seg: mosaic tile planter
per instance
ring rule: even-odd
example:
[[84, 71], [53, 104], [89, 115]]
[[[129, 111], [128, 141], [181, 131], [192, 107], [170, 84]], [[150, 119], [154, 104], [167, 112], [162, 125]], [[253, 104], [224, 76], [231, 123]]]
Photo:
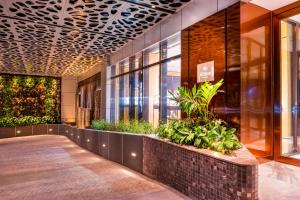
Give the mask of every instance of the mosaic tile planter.
[[256, 159], [249, 153], [247, 149], [243, 148], [235, 152], [235, 156], [228, 156], [208, 150], [200, 150], [193, 147], [183, 146], [178, 145], [155, 138], [147, 137], [143, 137], [144, 143], [143, 149], [144, 153], [143, 168], [143, 173], [148, 176], [174, 188], [193, 199], [216, 199], [220, 200], [243, 199], [249, 199], [254, 200], [258, 199], [258, 168]]

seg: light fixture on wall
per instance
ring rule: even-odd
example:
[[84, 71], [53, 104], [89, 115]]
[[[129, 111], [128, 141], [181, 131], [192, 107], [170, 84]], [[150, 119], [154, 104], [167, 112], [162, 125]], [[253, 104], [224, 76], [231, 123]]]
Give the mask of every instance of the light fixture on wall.
[[90, 139], [87, 139], [88, 144], [90, 141]]
[[105, 148], [106, 146], [106, 144], [102, 144], [102, 147]]
[[52, 132], [54, 130], [50, 128], [49, 131], [50, 132]]

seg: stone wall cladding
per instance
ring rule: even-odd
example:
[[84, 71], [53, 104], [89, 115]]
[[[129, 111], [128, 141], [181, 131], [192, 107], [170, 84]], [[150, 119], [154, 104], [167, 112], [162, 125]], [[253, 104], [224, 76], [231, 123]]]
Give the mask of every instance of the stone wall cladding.
[[221, 160], [186, 149], [177, 146], [169, 143], [148, 137], [143, 137], [144, 146], [143, 173], [148, 176], [174, 188], [193, 199], [215, 200], [252, 199], [258, 199], [258, 170], [257, 165], [239, 165]]

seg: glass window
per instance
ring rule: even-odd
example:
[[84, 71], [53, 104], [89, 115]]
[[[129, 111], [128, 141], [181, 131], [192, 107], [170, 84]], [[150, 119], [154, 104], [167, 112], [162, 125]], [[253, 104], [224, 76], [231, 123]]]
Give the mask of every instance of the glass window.
[[129, 74], [122, 76], [119, 77], [119, 120], [129, 121], [127, 120], [129, 120]]
[[175, 34], [177, 35], [172, 36], [167, 39], [163, 41], [162, 42], [162, 59], [170, 58], [181, 54], [181, 39], [180, 34]]
[[160, 58], [160, 52], [159, 43], [158, 43], [154, 45], [153, 45], [148, 48], [144, 50], [144, 66], [146, 66], [154, 63], [159, 62]]
[[181, 59], [176, 59], [162, 64], [161, 73], [161, 121], [167, 122], [168, 119], [176, 118], [176, 119], [180, 118], [180, 114], [181, 115], [179, 106], [175, 101], [171, 100], [171, 93], [176, 93], [181, 84]]
[[299, 124], [300, 118], [300, 112], [298, 107], [300, 98], [300, 80], [299, 76], [300, 72], [300, 58], [299, 49], [300, 37], [299, 33], [300, 25], [300, 21], [298, 20], [300, 15], [296, 15], [296, 16], [282, 20], [280, 25], [281, 41], [281, 67], [280, 71], [281, 89], [281, 146], [281, 153], [282, 155], [298, 159], [300, 159], [300, 136], [299, 132], [300, 128]]
[[160, 71], [159, 73], [160, 68], [159, 65], [155, 65], [155, 66], [148, 68], [147, 67], [144, 71], [144, 86], [143, 90], [144, 90], [143, 94], [144, 98], [143, 105], [143, 119], [148, 121], [154, 126], [158, 126], [159, 122], [159, 108], [160, 92], [159, 87], [160, 81], [159, 77]]

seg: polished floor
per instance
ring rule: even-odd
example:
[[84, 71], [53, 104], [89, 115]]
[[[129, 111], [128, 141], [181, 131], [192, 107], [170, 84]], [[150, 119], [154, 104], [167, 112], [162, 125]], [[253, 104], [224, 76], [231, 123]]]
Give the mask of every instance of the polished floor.
[[[0, 200], [63, 200], [67, 199], [74, 200], [139, 200], [179, 200], [188, 199], [187, 197], [166, 186], [132, 171], [122, 166], [104, 159], [79, 147], [64, 137], [58, 136], [45, 135], [43, 136], [38, 136], [4, 139], [0, 139]], [[261, 200], [296, 200], [300, 199], [300, 167], [264, 160], [259, 166], [259, 196]]]
[[268, 161], [259, 165], [259, 196], [261, 200], [300, 200], [300, 167], [298, 167], [286, 164], [273, 161]]
[[147, 178], [122, 166], [106, 160], [81, 148], [74, 144], [65, 137], [45, 135], [46, 136], [38, 136], [4, 139], [0, 140], [0, 200], [63, 200], [67, 199], [74, 200], [149, 200], [155, 200], [159, 199], [164, 200], [182, 200], [188, 198], [172, 189], [157, 182]]

